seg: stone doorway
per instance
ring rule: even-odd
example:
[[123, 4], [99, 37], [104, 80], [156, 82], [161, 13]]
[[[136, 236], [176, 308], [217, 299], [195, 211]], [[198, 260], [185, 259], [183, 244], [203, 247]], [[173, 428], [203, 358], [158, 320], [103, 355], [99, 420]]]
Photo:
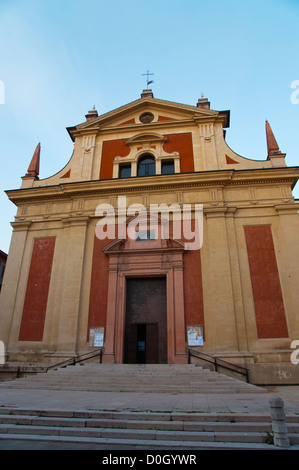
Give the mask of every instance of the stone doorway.
[[166, 281], [166, 277], [153, 278], [127, 278], [126, 287], [126, 303], [125, 326], [124, 351], [124, 363], [145, 363], [149, 364], [160, 363], [167, 363], [167, 308]]
[[[159, 345], [158, 350], [158, 359], [153, 359], [155, 352], [151, 352], [152, 357], [145, 360], [162, 363], [187, 363], [188, 360], [185, 349], [186, 334], [185, 327], [184, 299], [183, 258], [185, 247], [183, 241], [170, 239], [164, 240], [161, 236], [161, 226], [158, 218], [156, 230], [158, 237], [138, 240], [131, 236], [126, 239], [115, 239], [105, 247], [103, 251], [109, 258], [109, 269], [107, 314], [105, 332], [105, 341], [103, 362], [123, 363], [128, 361], [129, 342], [137, 345], [138, 330], [133, 331], [135, 327], [129, 326], [134, 324], [145, 325], [145, 332], [146, 338], [153, 337], [157, 334], [158, 339], [155, 343]], [[136, 284], [140, 283], [135, 295], [136, 304], [140, 303], [140, 307], [133, 313], [127, 308], [127, 300], [128, 296], [127, 287], [131, 282]], [[150, 281], [163, 284], [163, 301], [159, 300], [157, 295], [150, 286]], [[147, 339], [147, 351], [154, 349], [154, 343]], [[158, 326], [158, 333], [151, 333], [150, 329], [154, 330], [156, 322]], [[150, 308], [143, 308], [148, 302], [154, 302]], [[146, 292], [148, 293], [142, 301], [141, 295]], [[151, 226], [145, 225], [144, 228], [151, 231]], [[132, 335], [133, 340], [127, 340]], [[132, 334], [128, 331], [132, 327]], [[152, 289], [152, 295], [148, 292]], [[138, 361], [136, 356], [134, 362]]]

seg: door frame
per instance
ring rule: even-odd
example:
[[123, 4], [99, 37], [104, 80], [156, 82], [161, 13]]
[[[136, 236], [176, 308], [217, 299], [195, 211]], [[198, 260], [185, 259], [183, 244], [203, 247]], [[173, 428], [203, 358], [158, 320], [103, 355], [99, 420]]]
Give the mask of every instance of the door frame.
[[[132, 338], [129, 336], [132, 334], [131, 329], [132, 326], [134, 331], [134, 324], [138, 329], [141, 325], [145, 326], [145, 332], [146, 330], [145, 339], [146, 348], [145, 355], [145, 363], [164, 363], [167, 358], [167, 336], [165, 337], [164, 331], [167, 333], [167, 281], [165, 276], [154, 277], [154, 276], [139, 277], [126, 276], [126, 295], [128, 295], [128, 281], [137, 279], [145, 282], [150, 279], [158, 280], [162, 280], [164, 284], [160, 284], [160, 289], [163, 285], [163, 297], [165, 301], [165, 308], [161, 312], [161, 316], [156, 316], [154, 312], [152, 318], [145, 318], [142, 313], [140, 315], [137, 320], [136, 316], [129, 316], [132, 311], [128, 308], [127, 297], [125, 304], [125, 314], [124, 337], [124, 362], [131, 362], [133, 354], [131, 348], [131, 344]], [[155, 360], [148, 357], [149, 351], [149, 345], [153, 344], [148, 340], [149, 328], [156, 324], [156, 332], [153, 332], [153, 337], [157, 334], [157, 354], [155, 354]], [[138, 342], [138, 333], [135, 339]], [[136, 363], [138, 363], [137, 358], [136, 359]]]
[[109, 273], [108, 292], [107, 313], [103, 362], [123, 363], [124, 357], [124, 342], [126, 295], [126, 277], [166, 277], [167, 315], [167, 363], [187, 363], [186, 347], [186, 338], [184, 304], [183, 260], [184, 244], [174, 239], [167, 246], [164, 244], [152, 246], [147, 241], [142, 249], [139, 241], [136, 250], [131, 244], [127, 250], [125, 241], [115, 240], [105, 247], [104, 251], [109, 258]]

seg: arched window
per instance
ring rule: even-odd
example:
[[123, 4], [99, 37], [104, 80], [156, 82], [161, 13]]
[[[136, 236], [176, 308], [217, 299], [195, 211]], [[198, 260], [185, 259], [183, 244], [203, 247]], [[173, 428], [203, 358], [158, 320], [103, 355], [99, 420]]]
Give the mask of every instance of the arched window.
[[151, 176], [156, 174], [156, 170], [155, 159], [152, 154], [144, 154], [139, 160], [138, 165], [137, 176]]

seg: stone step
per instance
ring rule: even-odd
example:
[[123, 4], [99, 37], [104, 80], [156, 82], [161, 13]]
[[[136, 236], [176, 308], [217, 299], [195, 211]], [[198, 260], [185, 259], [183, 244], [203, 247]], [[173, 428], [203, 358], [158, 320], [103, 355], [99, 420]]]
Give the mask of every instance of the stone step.
[[17, 385], [24, 385], [27, 383], [34, 383], [42, 385], [47, 384], [51, 385], [56, 384], [83, 384], [88, 380], [88, 384], [103, 385], [116, 385], [120, 383], [132, 385], [132, 384], [147, 385], [192, 386], [219, 386], [223, 388], [226, 387], [250, 388], [258, 391], [258, 387], [240, 381], [212, 380], [185, 380], [187, 381], [175, 380], [171, 381], [166, 379], [141, 380], [132, 378], [124, 378], [120, 377], [110, 380], [107, 378], [99, 379], [92, 377], [79, 377], [67, 376], [63, 378], [53, 376], [49, 377], [38, 378], [30, 377], [15, 380], [17, 381], [6, 382], [5, 388], [10, 387], [14, 387]]
[[[184, 416], [184, 420], [165, 418], [159, 419], [158, 412], [152, 416], [142, 413], [128, 417], [128, 414], [124, 415], [115, 413], [113, 417], [98, 416], [94, 415], [88, 418], [73, 417], [45, 416], [23, 414], [0, 414], [0, 422], [2, 433], [6, 425], [44, 427], [64, 427], [87, 428], [103, 428], [157, 430], [180, 431], [205, 432], [232, 432], [236, 433], [243, 432], [270, 432], [271, 428], [269, 418], [264, 420], [260, 418], [255, 421], [246, 421], [246, 417], [241, 421], [212, 421], [205, 420], [198, 416], [197, 420], [189, 420], [187, 415]], [[299, 422], [288, 422], [288, 430], [292, 433], [299, 433]]]
[[138, 450], [156, 450], [175, 451], [179, 452], [183, 450], [246, 450], [266, 450], [275, 449], [274, 445], [269, 445], [265, 443], [247, 442], [243, 443], [239, 442], [191, 441], [193, 442], [170, 440], [121, 439], [113, 438], [88, 438], [73, 436], [53, 436], [13, 434], [6, 434], [5, 437], [0, 435], [0, 439], [5, 439], [9, 441], [13, 441], [15, 446], [18, 441], [25, 441], [30, 449], [30, 442], [34, 450], [34, 443], [44, 442], [48, 444], [56, 444], [58, 449], [65, 449], [68, 444], [76, 444], [79, 449], [81, 444], [83, 449], [89, 445], [98, 446], [106, 451], [115, 449]]
[[[59, 409], [55, 410], [49, 409], [40, 409], [14, 408], [10, 407], [0, 407], [1, 418], [5, 419], [5, 416], [12, 419], [15, 415], [20, 417], [25, 416], [29, 418], [36, 417], [65, 418], [86, 419], [121, 419], [125, 421], [143, 419], [141, 420], [168, 421], [185, 421], [189, 422], [196, 421], [229, 423], [246, 422], [269, 422], [269, 414], [265, 413], [254, 414], [245, 413], [205, 412], [194, 412], [172, 411], [168, 412], [140, 411], [121, 411], [89, 410], [71, 410]], [[299, 416], [296, 414], [287, 414], [287, 422], [299, 425]]]
[[24, 377], [13, 381], [0, 384], [0, 386], [10, 389], [36, 389], [63, 390], [103, 392], [117, 392], [196, 393], [266, 393], [264, 389], [255, 386], [228, 376], [204, 369], [193, 364], [177, 365], [173, 364], [157, 365], [151, 365], [99, 364], [86, 364], [66, 367], [62, 369], [52, 370], [47, 373]]
[[[83, 378], [88, 378], [93, 381], [98, 382], [103, 382], [107, 381], [112, 382], [116, 382], [120, 380], [127, 381], [138, 380], [143, 383], [180, 383], [208, 383], [212, 382], [232, 384], [236, 383], [235, 379], [230, 379], [224, 376], [220, 376], [216, 377], [199, 375], [197, 376], [174, 376], [170, 377], [164, 376], [154, 376], [150, 377], [126, 375], [125, 376], [119, 375], [115, 375], [110, 377], [106, 375], [101, 376], [94, 374], [76, 374], [69, 371], [65, 374], [40, 374], [37, 376], [30, 376], [35, 381], [43, 381], [47, 380], [49, 381], [53, 378], [61, 381], [67, 378], [71, 380], [83, 380]], [[29, 376], [18, 379], [21, 381], [29, 380]]]
[[210, 432], [206, 431], [202, 432], [175, 431], [169, 430], [156, 430], [103, 428], [95, 429], [75, 427], [70, 428], [66, 428], [46, 426], [37, 429], [36, 427], [23, 425], [15, 426], [6, 426], [0, 425], [0, 436], [6, 433], [11, 435], [16, 434], [20, 434], [42, 436], [65, 436], [74, 437], [119, 439], [150, 440], [154, 440], [190, 442], [237, 442], [244, 443], [255, 442], [264, 443], [266, 438], [265, 432], [238, 432], [238, 433], [215, 431], [217, 432]]
[[150, 377], [152, 378], [133, 376], [124, 376], [118, 375], [111, 377], [103, 376], [103, 377], [90, 374], [88, 375], [78, 375], [69, 372], [64, 375], [50, 375], [46, 374], [42, 376], [28, 376], [17, 380], [21, 382], [27, 382], [31, 380], [38, 382], [42, 382], [47, 381], [52, 383], [54, 378], [55, 381], [78, 380], [82, 381], [86, 379], [96, 383], [106, 383], [104, 382], [113, 383], [121, 381], [126, 382], [138, 381], [147, 384], [159, 383], [180, 384], [211, 383], [243, 385], [244, 387], [245, 382], [237, 381], [234, 379], [231, 380], [225, 377], [205, 377], [201, 376], [195, 377], [174, 377], [170, 378], [166, 377]]
[[102, 376], [90, 373], [88, 374], [78, 374], [67, 371], [64, 375], [60, 374], [40, 374], [37, 376], [29, 376], [18, 379], [24, 382], [29, 380], [29, 378], [35, 381], [49, 381], [53, 378], [58, 381], [66, 380], [66, 378], [76, 380], [86, 378], [96, 382], [105, 382], [103, 381], [115, 382], [121, 379], [125, 381], [139, 380], [140, 382], [147, 383], [193, 383], [208, 383], [212, 382], [232, 384], [232, 383], [236, 383], [235, 379], [231, 379], [220, 375], [218, 377], [208, 376], [203, 376], [202, 374], [195, 376], [185, 375], [187, 376], [174, 376], [170, 377], [164, 376], [151, 376], [151, 377], [127, 375], [123, 376], [119, 374], [110, 377], [106, 375]]
[[[104, 418], [92, 418], [88, 419], [80, 418], [48, 417], [21, 416], [17, 415], [12, 416], [6, 415], [0, 415], [0, 424], [3, 425], [7, 424], [19, 426], [20, 425], [45, 426], [96, 428], [138, 429], [150, 429], [155, 430], [160, 429], [182, 431], [198, 431], [202, 432], [207, 431], [221, 431], [230, 430], [235, 432], [244, 431], [259, 431], [261, 432], [265, 430], [270, 431], [268, 424], [264, 422], [247, 422], [231, 423], [195, 421], [190, 422], [186, 421], [175, 421], [139, 419], [133, 419], [127, 420], [119, 418], [110, 419]], [[293, 425], [294, 429], [297, 426]]]
[[145, 386], [122, 386], [120, 385], [116, 387], [109, 386], [105, 387], [106, 386], [99, 387], [67, 385], [49, 385], [39, 386], [33, 383], [34, 384], [25, 384], [24, 386], [12, 387], [7, 387], [7, 389], [36, 390], [69, 391], [103, 392], [126, 393], [168, 393], [179, 394], [177, 393], [192, 394], [198, 393], [205, 394], [256, 394], [255, 390], [247, 389], [241, 389], [239, 388], [235, 389], [231, 387], [227, 388], [222, 388], [218, 387], [213, 389], [210, 387], [186, 387], [186, 388], [175, 386], [173, 388], [160, 386], [146, 388]]
[[[232, 415], [226, 414], [215, 414], [215, 415], [196, 413], [195, 417], [193, 413], [156, 413], [114, 412], [66, 411], [62, 410], [52, 411], [23, 410], [7, 408], [1, 411], [0, 420], [0, 439], [29, 440], [50, 440], [60, 442], [76, 442], [126, 446], [133, 448], [148, 446], [144, 448], [196, 448], [218, 447], [233, 448], [237, 443], [239, 448], [246, 448], [252, 444], [258, 445], [262, 448], [271, 448], [266, 441], [271, 432], [269, 417], [263, 415], [247, 416], [240, 414], [235, 416], [234, 422], [230, 419]], [[299, 444], [299, 427], [298, 418], [294, 416], [294, 422], [288, 422], [289, 437], [292, 444]]]

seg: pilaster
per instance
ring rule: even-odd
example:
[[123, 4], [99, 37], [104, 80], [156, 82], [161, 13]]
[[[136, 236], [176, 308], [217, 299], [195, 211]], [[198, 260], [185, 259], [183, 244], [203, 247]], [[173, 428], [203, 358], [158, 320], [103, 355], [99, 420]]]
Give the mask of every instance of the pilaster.
[[284, 268], [281, 267], [280, 273], [282, 288], [285, 297], [284, 302], [287, 309], [286, 313], [290, 331], [293, 339], [298, 339], [299, 335], [299, 325], [297, 311], [298, 313], [299, 295], [298, 285], [299, 273], [298, 259], [299, 257], [299, 216], [298, 212], [299, 208], [299, 204], [289, 203], [291, 204], [280, 204], [275, 206], [276, 213], [278, 214], [282, 239], [281, 240], [281, 245], [283, 249], [283, 254]]
[[61, 299], [61, 305], [59, 326], [57, 342], [57, 354], [73, 355], [76, 353], [77, 333], [80, 311], [81, 289], [83, 269], [87, 225], [89, 221], [89, 217], [83, 216], [81, 217], [68, 217], [62, 220], [64, 233], [63, 234], [62, 252], [55, 254], [64, 260], [64, 264], [63, 295]]
[[235, 322], [233, 290], [231, 274], [230, 258], [226, 225], [226, 221], [227, 207], [221, 206], [213, 207], [204, 210], [206, 221], [206, 234], [204, 237], [202, 253], [203, 253], [203, 282], [205, 321], [205, 337], [207, 350], [237, 351], [238, 347]]
[[176, 363], [185, 363], [186, 361], [185, 341], [186, 329], [185, 325], [184, 304], [184, 291], [183, 268], [183, 264], [182, 260], [178, 265], [178, 263], [173, 267], [174, 291], [174, 328], [175, 350], [175, 357], [174, 359]]
[[83, 181], [87, 181], [92, 179], [92, 171], [94, 156], [95, 149], [96, 137], [95, 135], [89, 135], [82, 138], [82, 151], [80, 164], [81, 166], [81, 180]]
[[214, 130], [214, 123], [198, 123], [199, 132], [201, 144], [201, 151], [203, 158], [204, 166], [203, 170], [214, 170], [218, 169], [218, 165], [217, 160], [215, 139]]
[[19, 281], [25, 248], [27, 240], [28, 232], [31, 222], [21, 221], [12, 223], [13, 230], [10, 248], [5, 271], [4, 280], [0, 296], [0, 323], [1, 327], [0, 332], [0, 340], [4, 342], [7, 351], [8, 350], [10, 337], [14, 319], [16, 302], [19, 284]]
[[233, 293], [234, 311], [236, 326], [237, 343], [238, 351], [243, 352], [248, 352], [248, 340], [246, 332], [246, 324], [242, 290], [241, 279], [240, 266], [238, 250], [238, 243], [236, 235], [235, 216], [237, 209], [234, 207], [229, 207], [226, 213], [226, 219], [227, 237], [229, 257], [231, 278]]

